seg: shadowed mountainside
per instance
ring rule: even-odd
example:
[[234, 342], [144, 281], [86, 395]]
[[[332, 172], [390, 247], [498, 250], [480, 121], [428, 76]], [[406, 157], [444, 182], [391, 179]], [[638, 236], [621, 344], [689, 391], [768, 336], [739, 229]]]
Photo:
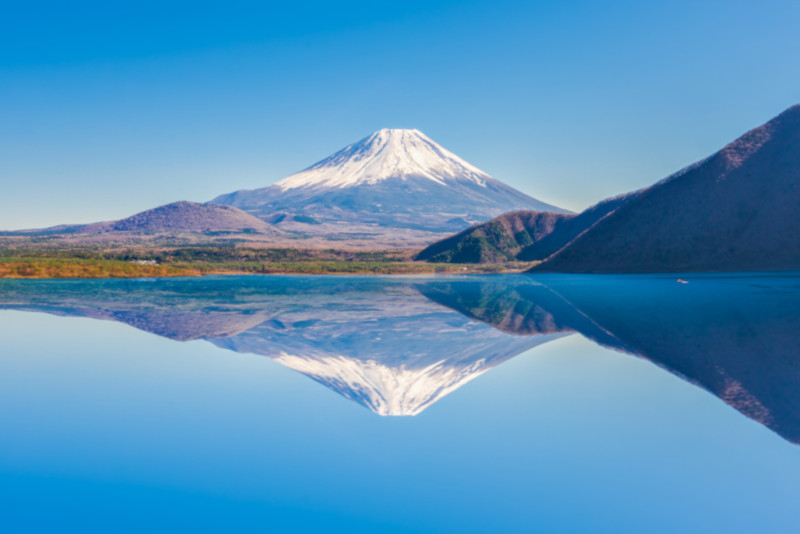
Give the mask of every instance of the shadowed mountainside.
[[543, 260], [567, 245], [581, 234], [637, 195], [638, 191], [607, 199], [588, 208], [576, 216], [562, 219], [554, 226], [553, 231], [527, 246], [517, 254], [516, 259], [523, 261]]
[[800, 241], [798, 209], [800, 202], [800, 105], [788, 109], [767, 123], [747, 133], [712, 156], [689, 167], [642, 191], [533, 270], [537, 272], [609, 273], [789, 270], [800, 268]]
[[544, 259], [565, 246], [581, 234], [634, 197], [639, 192], [634, 192], [605, 200], [587, 209], [578, 215], [531, 211], [509, 212], [484, 223], [473, 226], [459, 233], [434, 243], [418, 253], [415, 259], [432, 262], [465, 263], [493, 263], [516, 260], [523, 261], [534, 261]]
[[496, 263], [515, 259], [520, 251], [545, 237], [565, 221], [575, 217], [571, 214], [531, 211], [516, 211], [503, 214], [489, 221], [471, 227], [457, 234], [432, 244], [420, 252], [415, 259], [432, 262], [469, 263]]

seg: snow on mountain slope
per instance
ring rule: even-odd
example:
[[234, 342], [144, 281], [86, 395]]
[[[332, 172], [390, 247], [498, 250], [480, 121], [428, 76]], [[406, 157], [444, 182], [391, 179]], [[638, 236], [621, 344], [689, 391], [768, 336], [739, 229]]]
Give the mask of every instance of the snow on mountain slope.
[[282, 180], [275, 185], [283, 191], [303, 187], [331, 187], [340, 188], [365, 184], [373, 184], [394, 177], [416, 176], [426, 178], [443, 185], [452, 180], [467, 180], [484, 187], [490, 176], [444, 148], [416, 129], [382, 129], [304, 170]]
[[542, 202], [506, 185], [445, 149], [417, 130], [383, 129], [337, 152], [331, 156], [302, 171], [264, 188], [238, 191], [215, 198], [211, 203], [230, 205], [275, 224], [281, 229], [307, 236], [324, 236], [341, 241], [355, 236], [378, 240], [403, 232], [416, 232], [414, 246], [430, 243], [443, 236], [507, 212], [521, 209], [565, 213], [562, 209]]

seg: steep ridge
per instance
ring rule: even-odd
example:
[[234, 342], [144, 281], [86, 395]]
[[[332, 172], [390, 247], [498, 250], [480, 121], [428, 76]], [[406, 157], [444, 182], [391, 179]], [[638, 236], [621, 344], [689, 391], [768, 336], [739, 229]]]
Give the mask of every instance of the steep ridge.
[[800, 228], [797, 207], [800, 203], [800, 105], [792, 107], [767, 123], [747, 133], [715, 154], [645, 189], [533, 270], [539, 271], [602, 273], [783, 270], [800, 269]]
[[543, 260], [559, 250], [568, 244], [599, 221], [616, 210], [638, 194], [637, 191], [607, 199], [588, 208], [576, 216], [567, 218], [558, 222], [554, 227], [552, 231], [524, 248], [517, 254], [516, 259], [523, 261]]

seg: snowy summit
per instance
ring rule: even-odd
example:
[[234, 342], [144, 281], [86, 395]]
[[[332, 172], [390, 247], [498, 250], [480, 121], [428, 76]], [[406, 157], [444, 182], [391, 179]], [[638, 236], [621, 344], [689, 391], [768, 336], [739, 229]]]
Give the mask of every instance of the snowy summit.
[[401, 178], [410, 176], [426, 178], [443, 185], [452, 180], [467, 180], [484, 187], [492, 177], [449, 151], [416, 129], [382, 129], [369, 136], [348, 146], [329, 157], [302, 171], [280, 181], [275, 185], [283, 190], [305, 187], [333, 187], [340, 188], [365, 184], [373, 184], [389, 178]]

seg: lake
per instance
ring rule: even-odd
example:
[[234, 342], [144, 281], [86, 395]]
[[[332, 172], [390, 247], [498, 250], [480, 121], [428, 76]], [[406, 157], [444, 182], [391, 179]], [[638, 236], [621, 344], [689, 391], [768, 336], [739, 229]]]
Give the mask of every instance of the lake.
[[244, 276], [129, 280], [0, 281], [0, 510], [0, 532], [196, 532], [555, 533], [797, 532], [800, 509], [800, 273], [781, 274], [622, 276], [541, 275], [365, 277]]

